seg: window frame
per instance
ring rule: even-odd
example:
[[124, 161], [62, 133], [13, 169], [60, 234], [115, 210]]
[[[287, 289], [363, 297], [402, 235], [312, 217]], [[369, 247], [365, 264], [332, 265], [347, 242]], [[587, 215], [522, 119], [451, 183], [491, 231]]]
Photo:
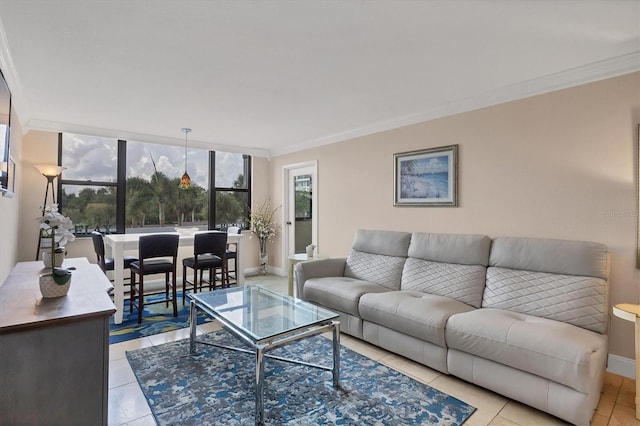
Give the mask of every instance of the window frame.
[[[240, 230], [247, 229], [251, 203], [252, 193], [251, 189], [252, 185], [251, 178], [252, 180], [252, 157], [247, 154], [242, 154], [243, 158], [243, 163], [244, 173], [246, 177], [246, 188], [222, 187], [215, 186], [215, 174], [216, 176], [215, 157], [216, 151], [209, 151], [209, 185], [210, 191], [208, 217], [209, 229], [211, 230], [215, 229], [216, 221], [216, 202], [217, 192], [224, 192], [247, 193], [247, 205], [244, 209], [244, 220]], [[227, 229], [219, 229], [223, 230]]]
[[[116, 187], [116, 228], [114, 234], [126, 234], [126, 186], [127, 154], [127, 140], [117, 139], [117, 163], [116, 182], [112, 182], [85, 180], [64, 179], [64, 170], [57, 181], [57, 191], [58, 197], [57, 201], [61, 212], [65, 211], [61, 198], [62, 190], [64, 185], [71, 185], [91, 187]], [[247, 193], [248, 204], [245, 208], [244, 215], [248, 218], [251, 202], [252, 157], [248, 154], [242, 154], [244, 163], [244, 171], [246, 178], [246, 188], [215, 187], [215, 151], [209, 150], [209, 184], [208, 229], [215, 230], [216, 204], [215, 200], [217, 191], [232, 192], [243, 192]], [[57, 165], [65, 167], [62, 163], [63, 143], [63, 132], [58, 132], [58, 146]]]

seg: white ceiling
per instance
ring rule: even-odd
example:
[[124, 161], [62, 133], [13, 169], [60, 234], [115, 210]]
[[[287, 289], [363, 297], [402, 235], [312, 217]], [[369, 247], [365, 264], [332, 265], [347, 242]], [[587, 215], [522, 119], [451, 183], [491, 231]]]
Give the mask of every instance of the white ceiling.
[[258, 0], [0, 0], [0, 65], [12, 89], [14, 106], [25, 128], [75, 132], [165, 143], [183, 143], [182, 127], [191, 127], [190, 145], [268, 156], [281, 154], [626, 73], [640, 69], [640, 0]]

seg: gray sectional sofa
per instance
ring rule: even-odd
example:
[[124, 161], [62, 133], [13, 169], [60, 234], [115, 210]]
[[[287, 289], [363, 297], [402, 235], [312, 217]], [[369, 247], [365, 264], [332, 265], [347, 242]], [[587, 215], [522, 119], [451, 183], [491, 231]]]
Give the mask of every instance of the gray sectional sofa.
[[446, 374], [450, 374], [541, 410], [578, 425], [588, 425], [599, 399], [608, 351], [608, 280], [609, 258], [607, 247], [597, 243], [561, 240], [505, 237], [492, 239], [483, 235], [417, 233], [371, 230], [357, 230], [349, 257], [296, 264], [295, 272], [297, 296], [340, 313], [341, 331], [416, 361]]

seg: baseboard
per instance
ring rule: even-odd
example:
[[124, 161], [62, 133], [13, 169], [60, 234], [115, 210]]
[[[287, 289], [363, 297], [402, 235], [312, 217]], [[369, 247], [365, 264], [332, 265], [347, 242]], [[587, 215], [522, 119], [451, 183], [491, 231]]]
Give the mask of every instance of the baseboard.
[[[284, 273], [284, 269], [279, 267], [268, 266], [267, 269], [267, 273], [283, 277], [288, 276]], [[259, 267], [253, 267], [249, 268], [245, 268], [245, 276], [254, 276], [261, 275]]]
[[269, 273], [282, 277], [286, 277], [288, 273], [283, 268], [279, 267], [274, 267], [270, 266], [268, 269]]
[[635, 360], [615, 355], [609, 354], [608, 359], [607, 371], [618, 375], [630, 378], [635, 380]]
[[248, 276], [253, 276], [258, 275], [260, 274], [260, 270], [259, 267], [252, 267], [250, 268], [245, 268], [244, 273], [245, 273], [245, 277]]

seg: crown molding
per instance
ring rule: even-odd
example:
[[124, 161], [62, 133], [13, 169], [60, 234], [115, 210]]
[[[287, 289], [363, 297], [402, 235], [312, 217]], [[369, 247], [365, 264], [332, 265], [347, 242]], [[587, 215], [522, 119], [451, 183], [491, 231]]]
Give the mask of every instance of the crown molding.
[[[82, 134], [111, 138], [177, 146], [184, 146], [184, 138], [168, 138], [162, 136], [108, 129], [86, 126], [32, 119], [25, 124], [23, 128], [30, 130], [36, 130]], [[270, 158], [270, 153], [266, 150], [229, 145], [189, 139], [189, 146], [195, 148], [251, 155], [257, 157], [263, 157]]]
[[288, 154], [360, 137], [457, 114], [555, 91], [622, 75], [634, 72], [640, 71], [640, 50], [605, 60], [570, 69], [538, 78], [502, 87], [470, 97], [451, 102], [429, 110], [375, 123], [358, 128], [272, 150], [270, 155], [275, 156]]

